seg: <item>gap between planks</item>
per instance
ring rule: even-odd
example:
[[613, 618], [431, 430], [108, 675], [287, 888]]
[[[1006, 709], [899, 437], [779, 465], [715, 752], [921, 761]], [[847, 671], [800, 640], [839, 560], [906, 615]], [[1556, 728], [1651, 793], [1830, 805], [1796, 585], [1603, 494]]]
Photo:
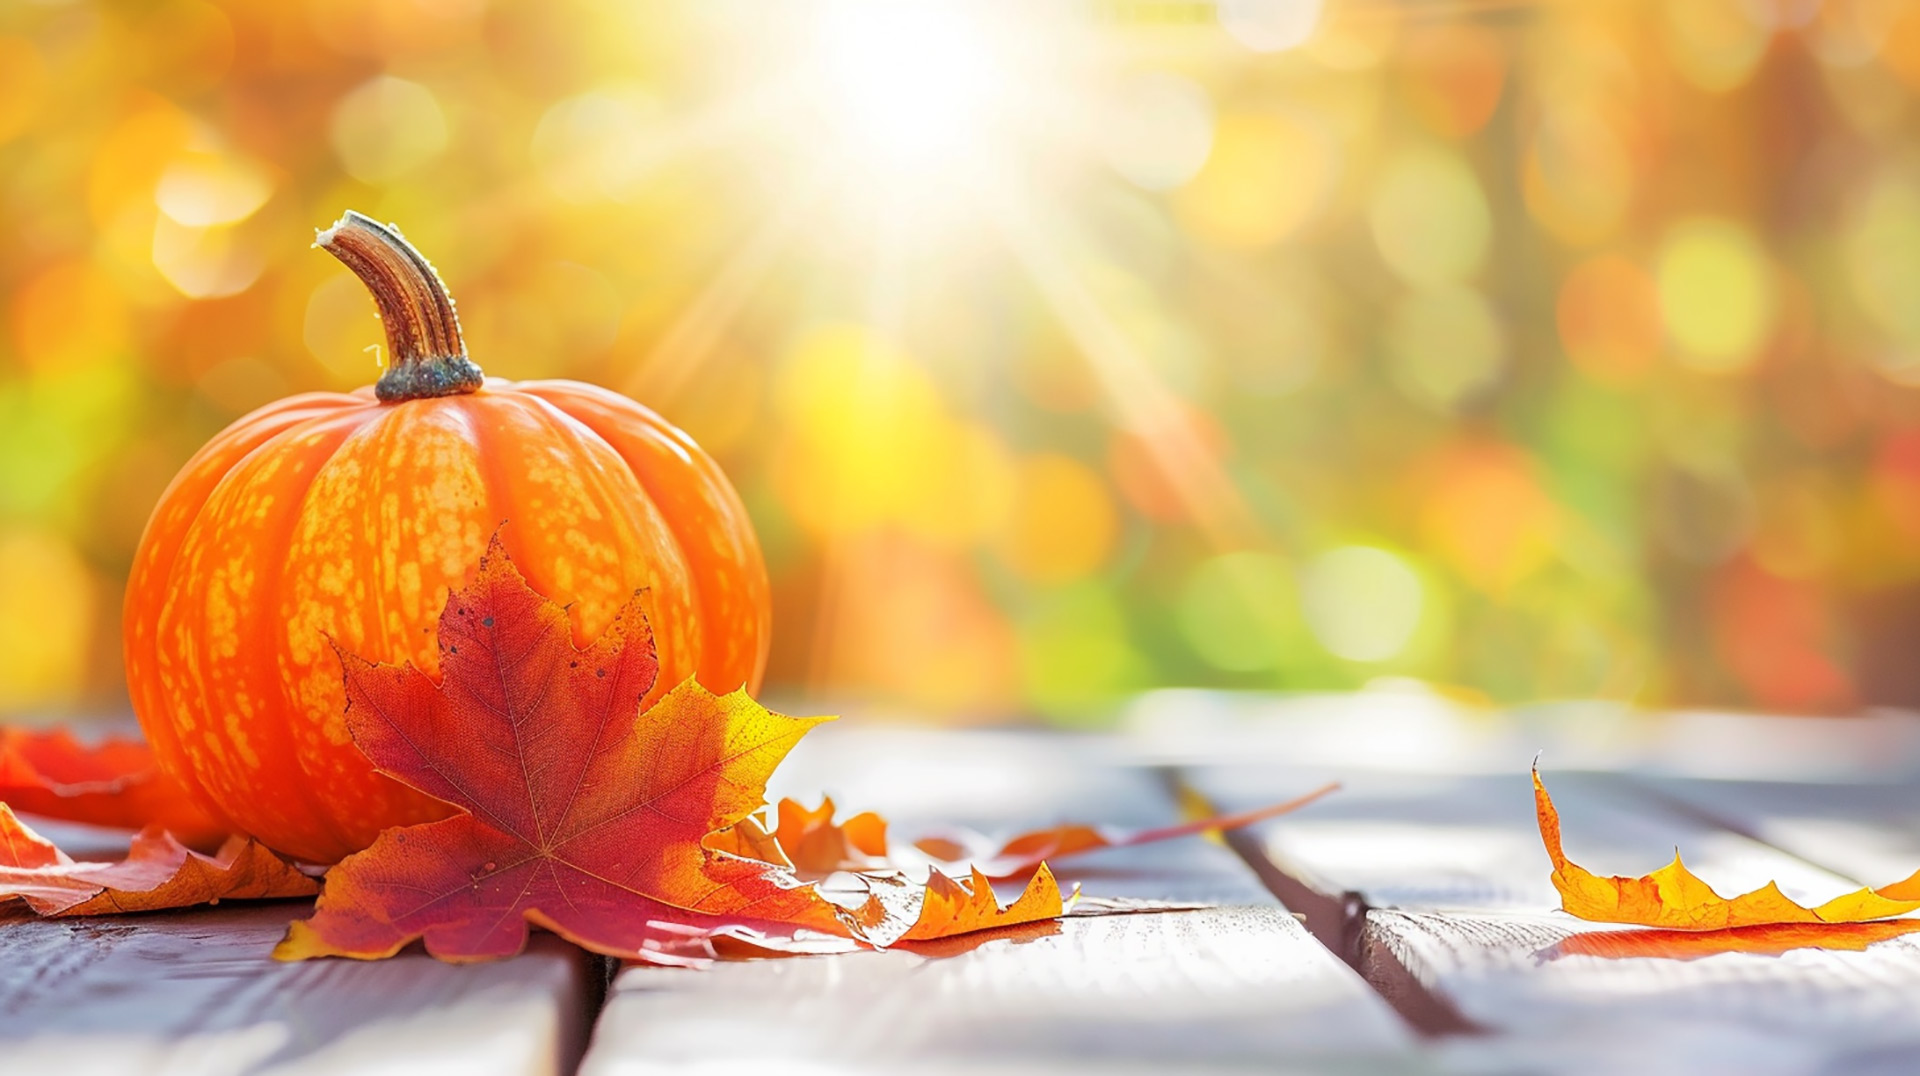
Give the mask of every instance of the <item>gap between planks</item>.
[[[1221, 833], [1224, 844], [1237, 855], [1285, 908], [1296, 915], [1316, 941], [1353, 970], [1415, 1031], [1425, 1037], [1487, 1034], [1486, 1029], [1466, 1018], [1448, 998], [1419, 980], [1389, 948], [1370, 940], [1365, 929], [1368, 913], [1373, 910], [1361, 893], [1347, 888], [1329, 896], [1300, 880], [1305, 873], [1278, 860], [1251, 827]], [[1210, 813], [1219, 813], [1215, 804], [1175, 766], [1161, 766], [1156, 771], [1175, 801], [1204, 804]]]

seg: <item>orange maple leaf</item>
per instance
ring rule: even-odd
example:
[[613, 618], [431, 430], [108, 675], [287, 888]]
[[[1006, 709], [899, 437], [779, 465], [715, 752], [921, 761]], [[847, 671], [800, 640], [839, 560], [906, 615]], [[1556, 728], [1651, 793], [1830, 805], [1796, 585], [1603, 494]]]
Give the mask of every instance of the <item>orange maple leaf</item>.
[[119, 863], [75, 862], [19, 820], [6, 804], [0, 804], [0, 905], [19, 902], [41, 916], [82, 916], [162, 910], [216, 902], [223, 899], [257, 899], [311, 896], [320, 886], [274, 853], [246, 838], [232, 837], [211, 857], [187, 848], [165, 831], [149, 827], [134, 838], [128, 857]]
[[166, 829], [186, 845], [209, 848], [217, 846], [230, 831], [197, 803], [184, 787], [162, 774], [148, 745], [134, 739], [108, 738], [92, 745], [82, 744], [67, 731], [0, 727], [0, 801], [19, 811], [54, 819], [135, 830], [153, 826]]
[[597, 952], [634, 959], [679, 962], [704, 938], [723, 931], [770, 938], [803, 930], [852, 941], [846, 914], [778, 865], [705, 846], [707, 835], [735, 825], [764, 804], [765, 779], [805, 732], [828, 718], [798, 718], [769, 713], [741, 692], [718, 698], [689, 680], [635, 718], [657, 672], [657, 660], [637, 593], [603, 635], [584, 650], [573, 647], [566, 610], [531, 590], [496, 540], [468, 586], [451, 595], [440, 619], [441, 682], [412, 667], [371, 663], [343, 652], [350, 733], [379, 771], [461, 809], [453, 818], [385, 831], [372, 846], [333, 868], [313, 919], [295, 923], [275, 954], [285, 960], [320, 956], [385, 957], [421, 937], [432, 955], [456, 961], [505, 957], [524, 947], [530, 921]]
[[960, 882], [936, 870], [929, 877], [920, 911], [912, 925], [898, 938], [896, 943], [936, 940], [970, 932], [1014, 926], [1061, 917], [1065, 906], [1057, 883], [1047, 866], [1041, 863], [1020, 897], [1004, 908], [999, 905], [987, 876], [978, 870], [972, 871], [969, 882]]
[[1864, 888], [1808, 909], [1785, 896], [1774, 883], [1730, 899], [1722, 897], [1685, 867], [1678, 854], [1670, 865], [1639, 878], [1597, 876], [1566, 859], [1562, 846], [1559, 817], [1535, 765], [1532, 775], [1539, 831], [1553, 866], [1552, 881], [1562, 898], [1562, 909], [1581, 919], [1687, 931], [1705, 931], [1778, 924], [1843, 924], [1888, 919], [1920, 908], [1920, 871], [1902, 881], [1878, 889]]
[[793, 798], [783, 798], [775, 808], [776, 827], [770, 831], [751, 815], [736, 826], [712, 835], [707, 841], [709, 847], [795, 869], [802, 877], [819, 878], [840, 871], [863, 872], [888, 868], [887, 822], [875, 812], [861, 812], [840, 823], [833, 820], [836, 809], [832, 797], [824, 797], [821, 806], [809, 809]]

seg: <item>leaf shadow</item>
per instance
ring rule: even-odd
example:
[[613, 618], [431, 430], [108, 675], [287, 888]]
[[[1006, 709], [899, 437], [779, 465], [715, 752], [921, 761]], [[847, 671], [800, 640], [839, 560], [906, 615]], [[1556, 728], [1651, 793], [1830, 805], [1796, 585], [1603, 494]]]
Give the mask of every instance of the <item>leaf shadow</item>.
[[1533, 954], [1536, 962], [1549, 962], [1571, 956], [1590, 956], [1605, 959], [1653, 959], [1692, 960], [1729, 952], [1776, 957], [1793, 950], [1862, 951], [1876, 943], [1920, 931], [1920, 920], [1903, 919], [1847, 924], [1769, 924], [1699, 932], [1653, 929], [1585, 932], [1571, 935]]
[[1007, 941], [1020, 946], [1062, 933], [1061, 923], [1053, 919], [980, 931], [934, 940], [896, 943], [888, 948], [934, 959], [942, 959], [964, 955], [992, 942]]

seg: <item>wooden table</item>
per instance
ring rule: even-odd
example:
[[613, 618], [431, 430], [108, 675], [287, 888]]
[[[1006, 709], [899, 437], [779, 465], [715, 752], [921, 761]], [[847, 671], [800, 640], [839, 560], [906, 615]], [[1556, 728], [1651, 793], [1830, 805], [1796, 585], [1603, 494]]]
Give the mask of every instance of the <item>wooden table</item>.
[[1920, 934], [1881, 940], [1859, 952], [1686, 952], [1559, 915], [1533, 824], [1526, 767], [1537, 749], [1566, 821], [1568, 852], [1595, 871], [1638, 874], [1662, 864], [1678, 843], [1693, 868], [1725, 891], [1777, 879], [1792, 896], [1820, 899], [1864, 882], [1887, 883], [1920, 865], [1920, 720], [1897, 714], [1824, 722], [1714, 714], [1627, 715], [1574, 706], [1496, 715], [1464, 712], [1416, 691], [1289, 699], [1177, 692], [1142, 697], [1116, 734], [913, 730], [848, 719], [812, 734], [778, 775], [773, 792], [883, 811], [902, 835], [938, 822], [1009, 831], [1072, 818], [1142, 826], [1170, 823], [1197, 797], [1226, 810], [1288, 798], [1332, 777], [1346, 782], [1337, 796], [1219, 843], [1196, 839], [1061, 862], [1061, 878], [1132, 909], [970, 939], [938, 955], [898, 952], [728, 963], [703, 972], [609, 965], [547, 937], [513, 962], [454, 968], [411, 952], [389, 962], [272, 963], [266, 953], [302, 902], [239, 906], [108, 920], [0, 922], [0, 1073], [549, 1073], [966, 1071], [1533, 1072], [1920, 1071]]

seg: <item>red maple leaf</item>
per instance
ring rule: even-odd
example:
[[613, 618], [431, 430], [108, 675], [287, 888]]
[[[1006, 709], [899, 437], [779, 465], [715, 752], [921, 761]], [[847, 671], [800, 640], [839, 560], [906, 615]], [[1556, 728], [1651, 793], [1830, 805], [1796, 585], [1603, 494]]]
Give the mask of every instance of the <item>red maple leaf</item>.
[[513, 955], [524, 946], [530, 921], [595, 951], [629, 958], [678, 963], [706, 937], [722, 934], [775, 938], [806, 930], [852, 946], [850, 916], [776, 864], [706, 847], [702, 838], [735, 825], [763, 804], [766, 778], [803, 734], [825, 719], [772, 714], [740, 692], [717, 698], [690, 680], [635, 717], [658, 669], [638, 593], [603, 636], [582, 650], [573, 647], [566, 610], [532, 591], [496, 541], [469, 585], [451, 596], [440, 620], [441, 681], [411, 667], [371, 663], [344, 652], [349, 730], [378, 770], [462, 811], [442, 821], [387, 830], [372, 846], [334, 867], [312, 920], [295, 924], [275, 954], [286, 960], [333, 954], [377, 959], [419, 938], [443, 960], [477, 960]]

